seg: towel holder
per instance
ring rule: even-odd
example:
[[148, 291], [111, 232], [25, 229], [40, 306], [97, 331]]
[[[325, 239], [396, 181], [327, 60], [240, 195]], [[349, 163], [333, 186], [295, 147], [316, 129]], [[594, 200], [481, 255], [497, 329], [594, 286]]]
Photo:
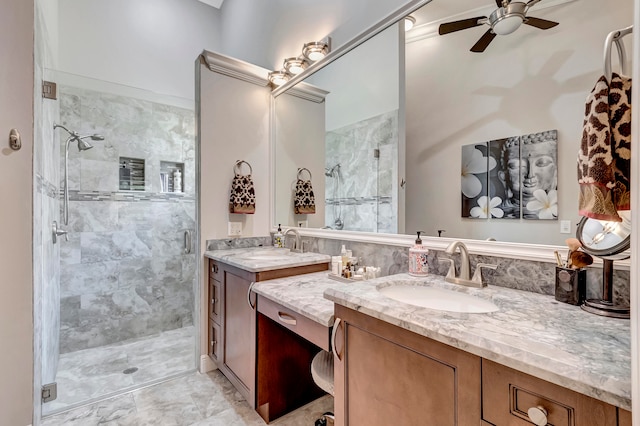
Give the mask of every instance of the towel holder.
[[252, 175], [252, 169], [251, 165], [247, 162], [243, 160], [237, 160], [234, 166], [234, 173], [237, 175], [241, 175], [241, 172], [240, 174], [242, 164], [246, 164], [249, 168], [250, 172], [249, 175]]
[[297, 179], [299, 180], [303, 180], [301, 176], [301, 175], [305, 170], [309, 175], [309, 181], [312, 180], [312, 175], [308, 168], [298, 168]]
[[609, 82], [612, 74], [611, 55], [611, 49], [614, 42], [617, 50], [622, 75], [629, 76], [629, 64], [627, 60], [624, 44], [622, 38], [627, 35], [632, 33], [633, 29], [633, 24], [632, 26], [610, 32], [606, 37], [604, 49], [604, 76]]

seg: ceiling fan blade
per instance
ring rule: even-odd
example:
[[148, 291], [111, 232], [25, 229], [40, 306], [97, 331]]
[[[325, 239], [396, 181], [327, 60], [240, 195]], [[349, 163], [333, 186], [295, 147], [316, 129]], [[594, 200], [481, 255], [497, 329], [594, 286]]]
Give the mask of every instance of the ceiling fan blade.
[[544, 30], [552, 28], [558, 25], [559, 25], [559, 23], [552, 21], [542, 19], [533, 17], [526, 17], [524, 21], [525, 24]]
[[472, 18], [441, 24], [439, 27], [439, 34], [442, 35], [482, 25], [487, 17], [485, 16], [481, 16], [479, 17]]
[[490, 28], [476, 43], [470, 50], [471, 52], [482, 53], [492, 41], [496, 36], [496, 35]]

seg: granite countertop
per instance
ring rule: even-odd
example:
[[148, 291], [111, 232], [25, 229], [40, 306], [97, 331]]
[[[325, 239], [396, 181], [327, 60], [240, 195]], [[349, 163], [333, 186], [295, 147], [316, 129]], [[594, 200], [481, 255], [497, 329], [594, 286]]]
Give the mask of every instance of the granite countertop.
[[282, 278], [256, 282], [251, 289], [259, 295], [265, 297], [290, 309], [316, 322], [328, 327], [332, 327], [334, 320], [334, 303], [323, 297], [324, 291], [331, 288], [339, 288], [348, 285], [328, 278], [328, 271], [324, 271]]
[[311, 252], [305, 253], [300, 253], [292, 252], [288, 249], [271, 247], [253, 247], [251, 248], [241, 248], [222, 250], [211, 250], [204, 253], [205, 257], [223, 262], [250, 272], [259, 272], [293, 267], [310, 265], [324, 263], [328, 263], [332, 260], [330, 256]]
[[[354, 283], [331, 285], [325, 288], [324, 296], [331, 301], [427, 337], [625, 409], [631, 410], [631, 345], [629, 320], [609, 318], [590, 314], [575, 306], [555, 301], [553, 296], [493, 286], [482, 289], [473, 289], [446, 283], [442, 277], [434, 275], [424, 278], [411, 277], [407, 273]], [[427, 285], [463, 292], [490, 300], [500, 308], [497, 312], [478, 314], [447, 312], [418, 307], [385, 297], [375, 289], [396, 284]], [[283, 290], [277, 297], [285, 298]], [[318, 306], [324, 306], [324, 302], [318, 302]]]

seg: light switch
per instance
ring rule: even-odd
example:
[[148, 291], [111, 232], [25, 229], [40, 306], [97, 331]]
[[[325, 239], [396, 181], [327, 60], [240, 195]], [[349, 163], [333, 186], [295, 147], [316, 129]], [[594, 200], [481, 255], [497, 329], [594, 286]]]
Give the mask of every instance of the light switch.
[[228, 222], [228, 236], [241, 236], [242, 234], [242, 222]]
[[568, 234], [571, 233], [571, 221], [569, 220], [561, 220], [560, 223], [560, 233]]

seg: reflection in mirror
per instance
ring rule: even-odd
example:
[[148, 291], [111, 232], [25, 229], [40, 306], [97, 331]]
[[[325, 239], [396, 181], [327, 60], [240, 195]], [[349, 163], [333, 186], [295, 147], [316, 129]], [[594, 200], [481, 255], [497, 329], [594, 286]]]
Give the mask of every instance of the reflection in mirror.
[[[340, 58], [275, 99], [276, 153], [276, 222], [294, 226], [306, 220], [311, 227], [358, 231], [397, 233], [399, 228], [398, 176], [399, 172], [398, 149], [399, 145], [400, 69], [400, 40], [399, 25], [394, 25], [361, 45], [355, 50]], [[312, 183], [318, 207], [315, 215], [294, 215], [292, 208], [292, 180], [298, 167], [308, 167], [315, 178]]]
[[[487, 28], [472, 28], [443, 36], [437, 36], [437, 25], [459, 16], [489, 15], [496, 5], [470, 10], [478, 4], [466, 2], [432, 2], [412, 14], [416, 19], [416, 26], [406, 34], [406, 42], [391, 46], [397, 57], [378, 50], [373, 56], [385, 65], [401, 63], [401, 73], [394, 78], [381, 76], [377, 82], [372, 79], [381, 72], [378, 66], [360, 67], [355, 59], [376, 36], [311, 76], [305, 81], [329, 92], [325, 105], [325, 142], [330, 140], [328, 133], [398, 109], [398, 170], [391, 169], [391, 200], [398, 199], [396, 232], [391, 226], [381, 226], [378, 222], [387, 194], [382, 191], [375, 194], [377, 204], [369, 201], [374, 195], [368, 189], [357, 189], [355, 177], [346, 175], [345, 168], [364, 156], [353, 146], [329, 159], [306, 156], [292, 161], [293, 170], [281, 169], [281, 132], [276, 127], [276, 175], [287, 174], [281, 181], [289, 185], [276, 189], [276, 223], [295, 225], [298, 219], [292, 214], [291, 190], [296, 168], [312, 160], [318, 163], [313, 171], [317, 202], [322, 203], [321, 189], [329, 200], [323, 208], [324, 218], [308, 216], [309, 226], [337, 228], [336, 221], [345, 223], [343, 229], [407, 233], [422, 230], [429, 236], [437, 236], [440, 229], [444, 237], [562, 245], [569, 234], [560, 232], [569, 223], [569, 233], [578, 224], [576, 161], [582, 129], [586, 96], [603, 72], [602, 51], [607, 32], [630, 25], [633, 15], [633, 0], [621, 0], [616, 8], [603, 9], [597, 0], [570, 1], [566, 0], [545, 8], [545, 0], [536, 5], [535, 16], [559, 22], [558, 26], [545, 31], [525, 25], [512, 34], [497, 37], [482, 54], [469, 52], [469, 48]], [[557, 220], [501, 219], [476, 220], [461, 218], [461, 178], [460, 159], [462, 146], [487, 141], [540, 132], [557, 128]], [[355, 169], [361, 179], [377, 179], [388, 172], [371, 164]], [[390, 102], [397, 102], [397, 106], [365, 111], [381, 101], [382, 94], [391, 91], [392, 86], [401, 90], [400, 94], [391, 94]], [[350, 228], [350, 215], [375, 218], [377, 224]], [[365, 214], [351, 205], [358, 196], [370, 202]], [[359, 133], [370, 134], [357, 144], [363, 147], [378, 131], [357, 127]], [[288, 120], [279, 110], [280, 95], [276, 100], [277, 122]], [[329, 149], [323, 144], [324, 154], [313, 150], [313, 155], [330, 155]], [[342, 180], [328, 176], [336, 173], [338, 163]], [[359, 117], [348, 119], [350, 114], [363, 111]], [[299, 133], [298, 140], [308, 137], [305, 133]], [[405, 36], [394, 33], [399, 42]], [[360, 91], [349, 94], [357, 86]], [[632, 48], [628, 42], [629, 57]]]

